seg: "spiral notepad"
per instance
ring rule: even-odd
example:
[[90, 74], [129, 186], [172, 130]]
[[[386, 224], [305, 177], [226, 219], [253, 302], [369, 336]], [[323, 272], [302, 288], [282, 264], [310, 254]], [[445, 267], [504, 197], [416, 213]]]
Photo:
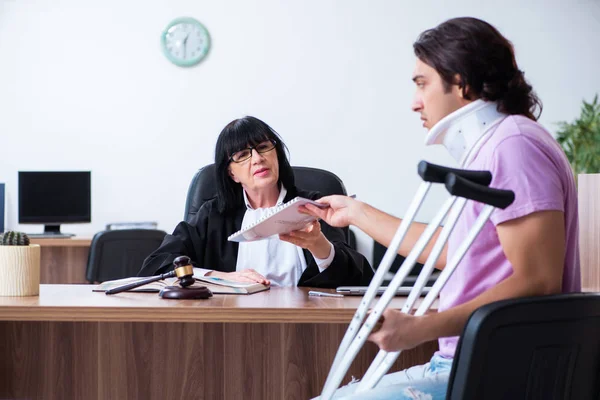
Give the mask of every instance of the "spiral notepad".
[[314, 221], [316, 217], [298, 212], [298, 208], [302, 205], [311, 204], [324, 209], [328, 206], [309, 199], [299, 197], [293, 199], [275, 208], [268, 214], [253, 223], [229, 236], [227, 240], [237, 242], [252, 241], [264, 239], [274, 235], [283, 234], [303, 228], [310, 222]]

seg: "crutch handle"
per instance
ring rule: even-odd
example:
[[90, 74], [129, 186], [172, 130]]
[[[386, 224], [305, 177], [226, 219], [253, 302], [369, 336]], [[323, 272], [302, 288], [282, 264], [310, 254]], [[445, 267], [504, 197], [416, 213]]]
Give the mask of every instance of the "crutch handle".
[[453, 173], [459, 176], [467, 179], [478, 184], [487, 186], [491, 183], [492, 175], [489, 171], [481, 171], [467, 170], [444, 167], [424, 161], [420, 161], [418, 165], [418, 173], [424, 181], [435, 183], [445, 183], [446, 177], [449, 173]]
[[[385, 319], [382, 314], [374, 325], [370, 333], [374, 333], [381, 329], [382, 326], [384, 322]], [[369, 313], [367, 313], [367, 314], [363, 320], [362, 323], [365, 323], [368, 317], [369, 317]]]
[[496, 189], [474, 183], [453, 173], [449, 173], [446, 178], [445, 185], [449, 193], [455, 196], [458, 196], [473, 200], [499, 208], [504, 209], [514, 202], [515, 195], [513, 191], [509, 190]]

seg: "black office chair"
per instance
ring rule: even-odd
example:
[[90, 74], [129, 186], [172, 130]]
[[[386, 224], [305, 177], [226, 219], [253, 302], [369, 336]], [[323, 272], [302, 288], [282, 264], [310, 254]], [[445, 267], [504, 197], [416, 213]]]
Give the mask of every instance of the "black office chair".
[[[373, 264], [373, 268], [377, 268], [381, 262], [388, 248], [376, 241], [373, 241], [373, 250], [372, 254]], [[417, 262], [412, 269], [408, 276], [412, 278], [412, 281], [407, 280], [404, 285], [407, 286], [412, 286], [412, 282], [416, 279], [421, 271], [423, 264]], [[399, 268], [405, 260], [404, 256], [398, 254], [395, 258], [390, 267], [389, 272], [393, 274], [397, 272]], [[435, 270], [428, 281], [428, 286], [432, 286], [435, 281], [439, 275], [439, 271]]]
[[129, 229], [125, 230], [112, 230], [99, 232], [93, 237], [90, 248], [86, 273], [86, 279], [91, 283], [101, 282], [128, 277], [137, 276], [145, 258], [160, 246], [166, 234], [163, 230], [139, 229]]
[[486, 305], [475, 311], [469, 319], [459, 342], [450, 376], [447, 399], [452, 400], [482, 399], [491, 400], [501, 399], [582, 400], [600, 399], [600, 293], [577, 293], [507, 300]]
[[[322, 169], [307, 167], [292, 166], [294, 174], [296, 186], [304, 190], [315, 191], [320, 192], [323, 196], [335, 194], [347, 195], [344, 184], [339, 177], [331, 172]], [[213, 198], [216, 196], [216, 183], [215, 168], [214, 164], [210, 164], [197, 171], [193, 178], [189, 187], [185, 206], [184, 219], [189, 222], [197, 212], [204, 202]], [[351, 248], [356, 249], [356, 241], [354, 233], [347, 228], [344, 228], [348, 244]]]

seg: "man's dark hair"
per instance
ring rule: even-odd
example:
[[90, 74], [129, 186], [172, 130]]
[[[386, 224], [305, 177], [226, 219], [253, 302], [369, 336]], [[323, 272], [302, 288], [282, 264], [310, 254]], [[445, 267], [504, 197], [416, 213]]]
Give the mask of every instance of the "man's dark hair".
[[[463, 17], [448, 20], [434, 28], [424, 31], [413, 45], [415, 55], [422, 61], [436, 70], [441, 76], [448, 91], [452, 85], [458, 84], [467, 100], [479, 99], [498, 102], [498, 111], [512, 115], [523, 115], [536, 121], [542, 110], [542, 103], [533, 91], [532, 87], [525, 79], [524, 74], [517, 65], [512, 44], [495, 28], [487, 22], [475, 18]], [[460, 81], [455, 80], [458, 74]]]
[[295, 191], [294, 175], [286, 154], [287, 148], [278, 134], [266, 123], [254, 117], [248, 116], [235, 120], [226, 125], [218, 137], [215, 152], [216, 187], [218, 208], [220, 212], [232, 210], [244, 204], [241, 184], [234, 182], [228, 172], [230, 157], [233, 153], [268, 140], [274, 141], [279, 165], [279, 179], [278, 184], [282, 184], [289, 191]]

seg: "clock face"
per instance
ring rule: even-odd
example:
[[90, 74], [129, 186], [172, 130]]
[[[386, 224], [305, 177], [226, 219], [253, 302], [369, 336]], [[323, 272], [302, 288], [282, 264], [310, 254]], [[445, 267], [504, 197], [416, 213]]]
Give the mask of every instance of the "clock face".
[[186, 17], [179, 18], [171, 22], [162, 33], [161, 42], [162, 48], [165, 55], [170, 61], [179, 66], [192, 66], [198, 64], [206, 55], [210, 47], [210, 37], [205, 27], [199, 22], [193, 18]]

